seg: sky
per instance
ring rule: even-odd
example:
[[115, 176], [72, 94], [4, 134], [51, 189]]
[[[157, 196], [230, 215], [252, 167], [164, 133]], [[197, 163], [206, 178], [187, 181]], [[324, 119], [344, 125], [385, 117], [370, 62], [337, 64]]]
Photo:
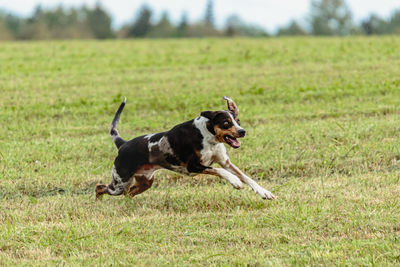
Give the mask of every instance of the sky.
[[[61, 4], [66, 7], [86, 5], [93, 6], [98, 2], [107, 9], [113, 19], [113, 27], [117, 28], [126, 23], [132, 22], [142, 4], [145, 3], [152, 8], [154, 17], [159, 17], [164, 10], [167, 10], [171, 20], [175, 22], [179, 21], [183, 13], [186, 12], [190, 22], [200, 21], [204, 14], [207, 0], [96, 0], [0, 0], [0, 9], [20, 15], [27, 16], [31, 14], [35, 6], [41, 4], [43, 8], [59, 6], [57, 5]], [[223, 27], [227, 17], [232, 14], [236, 14], [248, 23], [259, 25], [271, 32], [275, 32], [278, 27], [285, 25], [292, 19], [305, 21], [309, 12], [311, 0], [214, 0], [214, 11], [217, 27]], [[345, 0], [352, 11], [354, 20], [358, 22], [372, 13], [385, 17], [390, 16], [394, 9], [400, 8], [400, 0]]]

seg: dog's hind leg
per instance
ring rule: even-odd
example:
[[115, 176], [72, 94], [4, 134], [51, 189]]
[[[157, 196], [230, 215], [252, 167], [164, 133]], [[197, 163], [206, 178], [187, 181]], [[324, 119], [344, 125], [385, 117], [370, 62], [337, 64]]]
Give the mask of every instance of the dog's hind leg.
[[130, 189], [128, 193], [129, 196], [132, 197], [145, 191], [151, 187], [152, 185], [154, 180], [154, 176], [152, 175], [149, 177], [144, 175], [136, 176], [135, 177], [136, 182], [134, 184]]
[[96, 187], [96, 199], [99, 199], [103, 194], [107, 194], [117, 196], [122, 194], [126, 192], [129, 187], [131, 183], [133, 178], [131, 177], [121, 177], [117, 172], [115, 168], [115, 166], [113, 166], [112, 175], [112, 182], [108, 185], [102, 184], [98, 184]]
[[101, 198], [103, 194], [107, 194], [108, 192], [108, 186], [105, 184], [97, 184], [96, 187], [96, 191], [95, 189], [96, 195], [96, 200], [101, 199]]

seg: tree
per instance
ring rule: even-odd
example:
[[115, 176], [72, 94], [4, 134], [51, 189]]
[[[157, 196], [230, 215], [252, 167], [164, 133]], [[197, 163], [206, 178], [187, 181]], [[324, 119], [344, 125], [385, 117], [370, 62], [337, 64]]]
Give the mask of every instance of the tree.
[[387, 22], [376, 15], [374, 14], [373, 14], [367, 19], [361, 22], [361, 28], [363, 32], [364, 33], [368, 35], [383, 34], [388, 33], [388, 31], [387, 27], [388, 27]]
[[220, 36], [221, 34], [214, 26], [214, 17], [213, 2], [212, 0], [208, 0], [203, 20], [197, 23], [196, 23], [189, 25], [185, 31], [185, 36], [192, 37], [216, 36]]
[[206, 8], [204, 20], [206, 25], [212, 28], [214, 28], [214, 17], [213, 2], [212, 0], [208, 0]]
[[400, 34], [400, 9], [398, 10], [397, 10], [393, 13], [388, 22], [387, 29], [388, 33], [395, 34]]
[[277, 35], [280, 36], [288, 36], [301, 35], [305, 35], [309, 34], [295, 21], [293, 20], [285, 27], [281, 27], [283, 28], [278, 29]]
[[0, 18], [0, 40], [13, 40], [14, 38], [13, 34], [12, 33], [8, 28], [3, 18]]
[[344, 0], [313, 0], [311, 4], [311, 30], [314, 35], [347, 35], [351, 34], [353, 28], [352, 15]]
[[48, 27], [43, 21], [39, 21], [35, 22], [30, 21], [26, 23], [25, 23], [20, 32], [18, 36], [19, 39], [27, 40], [38, 39], [36, 40], [52, 39], [56, 39], [52, 36], [50, 31]]
[[44, 10], [39, 6], [37, 6], [32, 16], [28, 19], [24, 19], [20, 30], [17, 36], [20, 39], [71, 39], [94, 38], [95, 36], [94, 32], [89, 26], [88, 20], [89, 14], [94, 11], [83, 6], [79, 9], [75, 8], [66, 9], [60, 5], [53, 9]]
[[151, 12], [150, 8], [145, 5], [143, 5], [140, 10], [136, 20], [135, 21], [128, 32], [128, 36], [133, 37], [145, 37], [150, 31], [152, 26], [150, 21], [152, 14], [152, 10]]
[[259, 37], [268, 36], [268, 34], [262, 27], [255, 25], [248, 24], [241, 19], [238, 15], [231, 15], [227, 18], [225, 30], [225, 35], [228, 36], [244, 36]]
[[186, 35], [186, 32], [188, 25], [187, 13], [185, 11], [182, 15], [182, 16], [177, 28], [177, 35], [178, 37], [182, 37]]
[[235, 29], [233, 25], [227, 25], [224, 33], [225, 36], [232, 37], [236, 35], [236, 33]]
[[23, 19], [17, 16], [10, 13], [6, 13], [0, 10], [0, 39], [2, 40], [6, 40], [15, 39], [19, 33], [22, 25]]
[[4, 22], [9, 31], [15, 36], [17, 36], [19, 33], [20, 32], [23, 21], [21, 18], [12, 14], [6, 14], [4, 18]]
[[37, 5], [35, 8], [32, 16], [24, 20], [21, 31], [19, 32], [18, 37], [20, 39], [27, 39], [25, 40], [34, 39], [51, 39], [51, 36], [47, 21], [43, 10], [41, 6]]
[[188, 26], [185, 32], [185, 36], [190, 37], [194, 37], [217, 36], [221, 36], [221, 33], [217, 30], [207, 25], [203, 22], [199, 22], [201, 23], [196, 23], [188, 25]]
[[87, 15], [87, 23], [95, 38], [100, 39], [112, 38], [114, 35], [111, 26], [111, 18], [109, 14], [99, 5], [101, 4], [96, 4], [96, 6], [93, 10], [89, 10], [88, 14]]
[[150, 37], [162, 38], [175, 37], [176, 35], [176, 30], [175, 28], [170, 21], [168, 13], [164, 11], [159, 22], [153, 27], [148, 35]]

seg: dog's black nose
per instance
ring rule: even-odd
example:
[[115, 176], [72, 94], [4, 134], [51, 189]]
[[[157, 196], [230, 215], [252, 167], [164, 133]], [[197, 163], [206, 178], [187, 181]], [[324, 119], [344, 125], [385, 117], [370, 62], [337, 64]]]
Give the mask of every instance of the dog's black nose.
[[241, 136], [239, 137], [244, 137], [246, 133], [246, 131], [244, 129], [240, 129], [238, 132], [238, 134]]

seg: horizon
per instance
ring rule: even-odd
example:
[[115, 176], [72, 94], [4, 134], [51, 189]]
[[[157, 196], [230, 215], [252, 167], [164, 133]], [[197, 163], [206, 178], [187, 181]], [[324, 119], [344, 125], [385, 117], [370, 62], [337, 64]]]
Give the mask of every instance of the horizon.
[[[173, 0], [167, 1], [157, 0], [137, 1], [127, 2], [123, 0], [106, 1], [90, 0], [17, 0], [11, 1], [0, 0], [0, 10], [20, 16], [26, 17], [32, 14], [36, 6], [41, 5], [44, 9], [54, 8], [60, 5], [66, 8], [85, 6], [92, 7], [99, 3], [108, 12], [112, 19], [112, 25], [113, 29], [117, 29], [133, 21], [140, 7], [145, 4], [151, 8], [153, 12], [153, 21], [158, 20], [163, 12], [167, 11], [170, 19], [174, 24], [178, 23], [183, 13], [186, 13], [188, 19], [191, 23], [199, 21], [203, 18], [206, 8], [207, 0], [193, 2], [189, 3], [183, 0]], [[214, 0], [214, 15], [217, 29], [225, 26], [226, 19], [231, 15], [238, 15], [241, 19], [247, 23], [260, 26], [271, 33], [275, 33], [279, 27], [287, 25], [290, 21], [295, 20], [303, 24], [307, 21], [307, 17], [310, 11], [311, 0], [283, 0], [276, 4], [271, 0], [249, 0], [245, 6], [242, 1], [236, 0]], [[382, 0], [378, 2], [370, 0], [365, 1], [359, 0], [347, 0], [346, 3], [350, 9], [353, 15], [353, 21], [358, 23], [372, 14], [385, 18], [389, 17], [395, 10], [400, 8], [400, 4], [398, 0]]]

